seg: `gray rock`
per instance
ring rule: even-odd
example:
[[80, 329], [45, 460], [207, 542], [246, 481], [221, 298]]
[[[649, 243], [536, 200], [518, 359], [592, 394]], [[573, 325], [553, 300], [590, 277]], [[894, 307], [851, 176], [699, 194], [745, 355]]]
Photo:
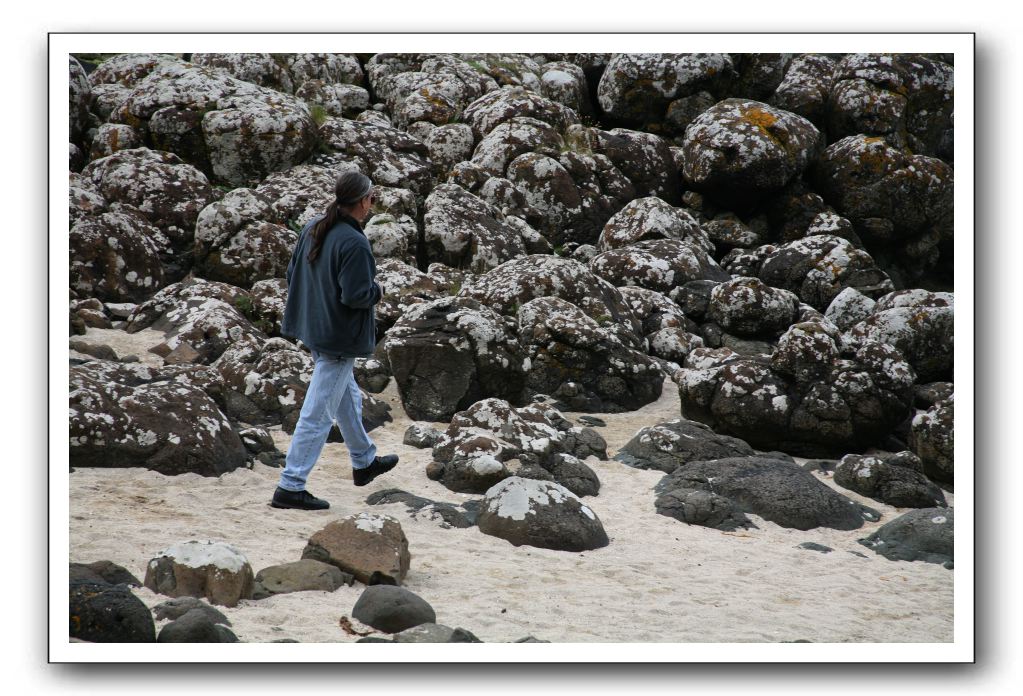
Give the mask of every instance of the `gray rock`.
[[232, 631], [224, 626], [216, 624], [207, 613], [197, 609], [192, 609], [177, 619], [164, 626], [157, 637], [157, 643], [230, 643], [239, 641]]
[[481, 532], [504, 539], [517, 546], [524, 545], [568, 551], [583, 551], [606, 546], [609, 540], [596, 514], [568, 489], [556, 483], [514, 477], [510, 477], [497, 484], [487, 492], [478, 523]]
[[153, 615], [159, 620], [177, 620], [193, 610], [205, 613], [213, 623], [220, 623], [228, 626], [232, 624], [224, 614], [201, 599], [189, 596], [168, 600], [152, 607]]
[[835, 469], [834, 480], [840, 486], [895, 507], [931, 508], [936, 507], [946, 507], [945, 497], [940, 488], [925, 477], [921, 460], [912, 452], [905, 451], [894, 454], [860, 455], [851, 454], [844, 456]]
[[72, 581], [69, 586], [69, 637], [91, 642], [114, 643], [137, 642], [154, 642], [156, 638], [155, 625], [149, 609], [124, 585], [99, 584], [86, 581]]
[[820, 553], [825, 554], [832, 552], [834, 550], [830, 547], [813, 542], [804, 542], [797, 545], [796, 548], [820, 552]]
[[299, 561], [272, 566], [260, 570], [255, 576], [252, 599], [263, 599], [273, 595], [302, 591], [318, 591], [333, 592], [343, 585], [353, 585], [354, 575], [342, 571], [333, 565], [312, 559], [304, 559]]
[[871, 535], [858, 542], [891, 560], [920, 561], [943, 564], [954, 562], [954, 508], [927, 508], [910, 511], [885, 524]]
[[253, 586], [253, 575], [251, 567], [244, 555], [231, 545], [222, 542], [202, 541], [190, 541], [170, 546], [148, 562], [144, 583], [145, 587], [155, 592], [175, 597], [187, 596], [208, 598], [212, 603], [233, 607], [242, 599], [251, 598]]
[[419, 448], [433, 448], [444, 434], [432, 426], [428, 426], [417, 423], [414, 423], [407, 428], [403, 438], [403, 444]]
[[422, 624], [436, 622], [436, 615], [429, 603], [405, 588], [388, 585], [375, 585], [366, 588], [357, 601], [352, 610], [352, 616], [360, 621], [377, 629], [389, 633], [397, 633]]
[[658, 483], [654, 491], [661, 495], [680, 488], [706, 491], [731, 499], [739, 511], [758, 515], [781, 526], [805, 530], [822, 526], [837, 529], [849, 530], [860, 528], [865, 520], [878, 520], [879, 513], [838, 494], [792, 461], [753, 456], [704, 461], [695, 461], [681, 466]]
[[714, 528], [724, 531], [730, 531], [740, 528], [756, 527], [731, 499], [705, 490], [689, 489], [679, 487], [666, 490], [655, 498], [655, 508], [658, 514], [669, 516], [686, 523]]
[[757, 452], [743, 440], [725, 435], [718, 435], [699, 422], [677, 419], [641, 429], [613, 458], [634, 468], [659, 470], [669, 474], [683, 464], [694, 461], [753, 455]]
[[69, 576], [71, 581], [82, 581], [100, 584], [105, 583], [113, 585], [122, 584], [132, 586], [141, 586], [142, 584], [134, 575], [121, 566], [110, 561], [102, 560], [87, 564], [77, 563], [69, 563]]
[[396, 643], [478, 643], [483, 642], [467, 630], [460, 628], [451, 628], [442, 624], [426, 623], [405, 630], [396, 634], [392, 641]]

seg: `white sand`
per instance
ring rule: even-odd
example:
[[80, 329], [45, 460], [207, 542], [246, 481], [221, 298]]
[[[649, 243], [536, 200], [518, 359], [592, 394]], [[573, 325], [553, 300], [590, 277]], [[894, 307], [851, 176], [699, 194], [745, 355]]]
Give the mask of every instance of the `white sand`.
[[[363, 501], [372, 492], [393, 486], [435, 500], [459, 502], [479, 496], [453, 493], [424, 475], [431, 453], [400, 444], [410, 420], [403, 413], [393, 381], [380, 397], [390, 402], [395, 421], [371, 433], [381, 451], [400, 454], [399, 468], [362, 489], [353, 487], [344, 444], [328, 444], [308, 483], [311, 492], [332, 502], [329, 512], [275, 510], [267, 505], [280, 471], [260, 464], [210, 479], [193, 474], [169, 477], [143, 469], [79, 469], [70, 475], [70, 561], [112, 560], [143, 579], [147, 562], [163, 548], [196, 538], [230, 542], [247, 556], [254, 570], [299, 559], [309, 536], [332, 520], [362, 511], [384, 512], [398, 519], [408, 538], [413, 561], [404, 585], [433, 605], [440, 623], [466, 628], [486, 642], [512, 641], [530, 635], [554, 642], [770, 642], [802, 639], [818, 642], [944, 642], [953, 640], [953, 573], [937, 564], [888, 561], [855, 542], [903, 511], [826, 484], [884, 513], [881, 521], [854, 531], [786, 529], [751, 515], [759, 529], [729, 533], [685, 524], [655, 513], [653, 487], [664, 474], [630, 468], [615, 461], [587, 460], [601, 478], [601, 494], [584, 500], [600, 516], [611, 545], [594, 551], [574, 553], [519, 547], [471, 529], [443, 529], [436, 520], [412, 518], [404, 505], [369, 506]], [[357, 583], [334, 592], [299, 592], [223, 608], [240, 640], [256, 642], [290, 638], [305, 642], [344, 642], [356, 640], [339, 627], [364, 588]], [[596, 414], [609, 424], [600, 430], [612, 456], [639, 428], [679, 416], [678, 393], [669, 380], [659, 401], [627, 414]], [[84, 339], [112, 346], [118, 354], [147, 355], [145, 348], [162, 340], [158, 331], [130, 336], [121, 331], [91, 329]], [[828, 555], [793, 547], [808, 540], [834, 548]], [[143, 588], [136, 593], [149, 607], [168, 599]], [[277, 447], [286, 450], [290, 437], [275, 428]]]

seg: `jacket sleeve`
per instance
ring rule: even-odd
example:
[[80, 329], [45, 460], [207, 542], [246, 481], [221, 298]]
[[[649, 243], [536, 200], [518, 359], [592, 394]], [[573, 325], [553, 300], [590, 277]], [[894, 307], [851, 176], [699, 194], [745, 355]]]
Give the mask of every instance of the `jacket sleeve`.
[[338, 283], [341, 290], [341, 303], [352, 308], [364, 309], [372, 307], [380, 301], [382, 294], [380, 286], [374, 281], [375, 269], [375, 263], [368, 243], [352, 246], [343, 257], [338, 278]]

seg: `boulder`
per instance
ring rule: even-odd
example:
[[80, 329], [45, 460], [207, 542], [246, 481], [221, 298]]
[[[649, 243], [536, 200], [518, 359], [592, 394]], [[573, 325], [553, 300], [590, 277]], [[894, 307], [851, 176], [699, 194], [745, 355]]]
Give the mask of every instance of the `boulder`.
[[716, 93], [725, 88], [734, 71], [733, 60], [729, 54], [670, 54], [622, 53], [613, 55], [601, 77], [597, 90], [597, 99], [605, 117], [651, 130], [655, 129], [681, 132], [685, 126], [670, 116], [672, 112], [685, 109], [687, 101], [699, 93], [709, 91]]
[[88, 155], [89, 161], [94, 161], [114, 154], [123, 150], [142, 148], [144, 144], [141, 134], [129, 125], [104, 123], [98, 127], [92, 137]]
[[214, 191], [205, 174], [175, 154], [143, 148], [121, 150], [109, 156], [94, 160], [81, 173], [109, 203], [115, 202], [132, 206], [165, 235], [174, 249], [180, 251], [190, 246], [193, 240], [195, 224], [200, 211], [215, 199]]
[[156, 620], [176, 620], [193, 611], [204, 613], [212, 622], [230, 626], [232, 622], [221, 612], [198, 597], [186, 596], [168, 600], [154, 606], [152, 610]]
[[938, 157], [950, 161], [954, 158], [951, 146], [953, 129], [952, 118], [954, 107], [954, 70], [952, 65], [919, 54], [897, 53], [893, 54], [848, 54], [835, 66], [828, 101], [828, 130], [832, 141], [858, 134], [884, 137], [894, 146], [907, 148], [919, 154]]
[[835, 296], [825, 311], [825, 317], [841, 330], [846, 330], [868, 318], [873, 314], [876, 304], [875, 300], [865, 295], [855, 288], [849, 286]]
[[292, 82], [297, 88], [309, 80], [320, 80], [329, 84], [344, 84], [359, 85], [363, 84], [365, 76], [359, 60], [355, 54], [337, 53], [288, 53], [279, 56], [291, 77]]
[[467, 630], [460, 628], [452, 628], [441, 624], [431, 623], [425, 623], [405, 630], [395, 634], [392, 642], [399, 643], [479, 643], [483, 642]]
[[871, 315], [849, 328], [843, 339], [853, 344], [871, 341], [889, 344], [897, 349], [917, 372], [921, 381], [951, 379], [954, 359], [954, 294], [949, 292], [931, 292], [923, 290], [904, 290], [888, 294], [878, 300]]
[[799, 302], [799, 298], [791, 291], [770, 287], [757, 278], [739, 277], [719, 284], [712, 290], [708, 307], [708, 316], [725, 330], [739, 336], [754, 337], [759, 336], [774, 337], [785, 331], [796, 321]]
[[378, 573], [400, 585], [408, 571], [411, 557], [408, 547], [408, 541], [398, 521], [388, 516], [363, 512], [334, 521], [311, 536], [302, 554], [302, 558], [322, 561], [353, 575], [359, 582], [368, 583], [372, 574]]
[[780, 450], [810, 457], [843, 454], [877, 445], [909, 416], [912, 386], [916, 375], [898, 351], [886, 344], [867, 342], [840, 350], [826, 327], [813, 322], [794, 325], [787, 336], [783, 336], [773, 358], [743, 357], [731, 351], [692, 350], [677, 377], [683, 416], [705, 423], [719, 433], [741, 437], [755, 447]]
[[187, 612], [179, 618], [165, 625], [161, 630], [155, 642], [162, 643], [233, 643], [238, 642], [237, 636], [225, 626], [219, 625], [201, 610], [194, 609]]
[[69, 231], [69, 274], [70, 288], [86, 296], [112, 302], [141, 301], [149, 297], [163, 286], [165, 281], [164, 270], [160, 257], [161, 247], [155, 240], [160, 237], [160, 232], [138, 213], [130, 209], [83, 217], [76, 222]]
[[476, 273], [484, 273], [507, 261], [527, 255], [519, 230], [503, 221], [503, 215], [476, 196], [453, 184], [441, 184], [426, 198], [424, 221], [424, 238], [429, 261], [437, 261], [456, 268], [467, 268]]
[[261, 280], [284, 277], [297, 239], [296, 232], [272, 221], [275, 217], [268, 197], [251, 189], [234, 189], [222, 199], [204, 208], [199, 215], [196, 223], [194, 255], [198, 272], [206, 279], [223, 282], [246, 288]]
[[638, 242], [628, 246], [599, 253], [589, 263], [590, 270], [615, 286], [637, 286], [663, 293], [667, 293], [685, 283], [697, 280], [725, 281], [730, 277], [706, 251], [685, 241], [670, 239], [652, 239]]
[[463, 123], [451, 123], [440, 125], [432, 130], [425, 139], [430, 155], [430, 159], [439, 169], [441, 174], [447, 174], [457, 163], [469, 160], [472, 155], [475, 143], [471, 127]]
[[193, 53], [190, 58], [190, 63], [224, 72], [242, 81], [285, 93], [292, 93], [295, 86], [286, 67], [270, 53]]
[[[249, 221], [262, 220], [283, 224], [293, 230], [299, 231], [309, 222], [322, 215], [335, 199], [334, 191], [339, 174], [345, 170], [360, 169], [349, 161], [345, 167], [336, 169], [312, 164], [302, 164], [280, 171], [269, 174], [249, 193], [248, 189], [239, 190], [234, 196], [225, 196], [225, 208], [214, 208], [214, 219], [209, 221], [218, 237], [227, 232], [232, 232]], [[262, 207], [263, 200], [270, 205], [269, 212]], [[245, 223], [234, 222], [238, 216], [245, 219]]]
[[412, 191], [421, 202], [428, 195], [435, 182], [432, 165], [429, 159], [429, 150], [423, 142], [402, 131], [382, 125], [345, 119], [328, 118], [320, 128], [320, 137], [324, 144], [346, 158], [357, 158], [365, 163], [367, 175], [378, 185], [406, 188]]
[[83, 67], [77, 59], [69, 55], [69, 142], [80, 142], [87, 128], [89, 117], [89, 109], [91, 98], [91, 85]]
[[81, 581], [98, 584], [141, 586], [142, 584], [134, 575], [121, 566], [109, 561], [97, 561], [89, 564], [77, 563], [69, 563], [69, 575], [70, 581]]
[[148, 53], [126, 53], [112, 56], [103, 61], [89, 74], [89, 80], [95, 90], [98, 86], [111, 84], [129, 88], [133, 87], [159, 67], [168, 64], [183, 64], [179, 58], [170, 54]]
[[674, 239], [688, 242], [693, 246], [707, 252], [713, 251], [713, 247], [699, 223], [687, 210], [669, 205], [659, 198], [650, 196], [633, 200], [608, 220], [596, 244], [598, 251], [605, 251], [629, 246], [641, 241], [656, 239]]
[[412, 517], [419, 519], [423, 518], [439, 522], [440, 528], [468, 528], [474, 526], [478, 512], [478, 501], [467, 501], [461, 505], [428, 499], [397, 489], [386, 489], [374, 493], [367, 497], [366, 503], [370, 505], [382, 505], [396, 503], [404, 504], [409, 510]]
[[595, 114], [587, 81], [586, 73], [582, 67], [566, 60], [546, 62], [541, 65], [540, 84], [540, 91], [542, 95], [549, 99], [565, 106], [581, 116], [593, 118]]
[[304, 591], [314, 591], [333, 592], [343, 585], [351, 585], [354, 580], [353, 575], [343, 572], [335, 566], [321, 561], [307, 558], [302, 560], [268, 567], [261, 570], [255, 575], [252, 599], [263, 599], [273, 595]]
[[921, 460], [912, 452], [904, 451], [888, 455], [845, 455], [835, 468], [834, 479], [836, 484], [863, 495], [895, 507], [911, 507], [915, 508], [946, 507], [945, 497], [940, 488], [925, 477]]
[[660, 368], [651, 358], [622, 340], [619, 335], [591, 318], [580, 308], [558, 297], [540, 297], [524, 304], [518, 311], [518, 333], [529, 362], [525, 375], [525, 389], [533, 394], [549, 394], [571, 410], [617, 412], [636, 409], [655, 400], [660, 396], [663, 378]]
[[661, 330], [671, 328], [697, 330], [696, 324], [688, 319], [682, 309], [666, 295], [654, 290], [633, 286], [626, 286], [618, 288], [624, 300], [636, 317], [640, 319], [642, 323], [641, 335], [647, 336]]
[[920, 561], [944, 564], [948, 567], [954, 562], [954, 509], [934, 507], [910, 511], [888, 522], [866, 538], [858, 540], [862, 545], [891, 560], [902, 561]]
[[72, 580], [69, 585], [69, 638], [98, 643], [125, 643], [156, 642], [155, 626], [152, 615], [146, 605], [125, 586]]
[[876, 299], [894, 290], [894, 286], [886, 273], [879, 268], [868, 253], [855, 247], [846, 239], [829, 235], [817, 235], [806, 237], [772, 249], [766, 253], [756, 274], [766, 285], [791, 291], [802, 301], [823, 312], [842, 290], [851, 288], [866, 296]]
[[865, 520], [876, 521], [881, 516], [877, 512], [859, 504], [831, 489], [791, 460], [754, 455], [705, 461], [694, 461], [681, 465], [659, 482], [654, 490], [659, 495], [681, 491], [704, 491], [729, 499], [737, 511], [756, 515], [784, 527], [805, 530], [822, 527], [844, 530], [859, 529]]
[[481, 532], [504, 539], [517, 546], [524, 545], [567, 551], [585, 551], [608, 545], [609, 540], [598, 518], [592, 510], [567, 489], [557, 483], [512, 477], [502, 481], [487, 491], [478, 522]]
[[334, 84], [318, 79], [311, 79], [305, 81], [295, 92], [295, 96], [305, 102], [309, 106], [314, 118], [318, 118], [315, 110], [317, 106], [328, 116], [353, 118], [370, 108], [370, 96], [368, 91], [363, 87], [353, 84]]
[[481, 96], [466, 107], [462, 115], [463, 120], [471, 127], [476, 138], [482, 138], [493, 131], [497, 126], [518, 117], [528, 117], [548, 124], [558, 131], [564, 131], [568, 126], [580, 123], [578, 114], [572, 109], [559, 102], [540, 95], [539, 90], [533, 91], [519, 87], [504, 87]]
[[804, 171], [816, 158], [823, 144], [821, 134], [811, 122], [800, 116], [757, 101], [733, 98], [723, 100], [701, 114], [686, 128], [683, 143], [683, 177], [690, 186], [724, 202], [743, 202], [749, 197], [781, 189]]
[[789, 62], [783, 78], [767, 101], [778, 108], [800, 115], [813, 123], [820, 129], [824, 128], [831, 88], [834, 81], [834, 73], [837, 62], [833, 58], [820, 54], [802, 54], [795, 57]]
[[724, 531], [733, 531], [737, 529], [755, 527], [736, 502], [730, 498], [705, 490], [680, 487], [670, 487], [658, 495], [655, 501], [655, 508], [658, 514], [668, 516], [688, 524], [709, 527]]
[[435, 623], [436, 617], [434, 609], [424, 600], [414, 593], [404, 588], [390, 585], [375, 585], [366, 588], [356, 602], [352, 610], [352, 616], [363, 623], [386, 633], [397, 633], [416, 626]]
[[482, 303], [463, 297], [447, 297], [413, 306], [386, 334], [384, 349], [406, 413], [415, 420], [443, 421], [482, 398], [492, 396], [516, 402], [520, 401], [526, 367], [518, 342], [507, 328], [503, 319]]
[[141, 466], [168, 475], [195, 473], [206, 476], [216, 476], [245, 465], [247, 454], [239, 436], [206, 389], [216, 389], [216, 376], [199, 368], [152, 368], [139, 363], [123, 363], [96, 360], [70, 367], [69, 419], [70, 461], [73, 467], [120, 467]]
[[846, 137], [830, 145], [815, 165], [812, 176], [816, 188], [838, 213], [848, 218], [872, 255], [893, 278], [897, 286], [910, 283], [935, 269], [944, 252], [949, 270], [953, 236], [953, 169], [943, 161], [923, 155], [906, 153], [888, 144], [884, 138], [859, 134]]
[[102, 213], [106, 210], [107, 205], [106, 201], [90, 180], [83, 178], [79, 173], [71, 172], [69, 176], [69, 218], [71, 227], [84, 218]]
[[575, 260], [546, 255], [532, 255], [507, 262], [470, 283], [463, 284], [459, 294], [476, 300], [504, 317], [516, 317], [520, 308], [533, 299], [544, 297], [556, 297], [574, 305], [592, 319], [607, 322], [622, 329], [616, 334], [638, 347], [643, 325], [625, 302], [620, 292], [610, 283], [591, 272], [586, 266]]
[[642, 428], [619, 450], [614, 459], [632, 467], [657, 470], [670, 474], [681, 465], [694, 461], [713, 460], [756, 455], [756, 451], [741, 439], [715, 433], [702, 423], [681, 419], [677, 419]]
[[142, 131], [154, 147], [174, 153], [201, 170], [214, 181], [236, 187], [256, 184], [269, 173], [285, 169], [304, 160], [312, 151], [316, 141], [316, 125], [304, 103], [284, 93], [239, 80], [223, 72], [181, 62], [160, 62], [143, 78], [135, 83], [130, 94], [110, 115], [110, 121], [130, 125]]
[[912, 420], [909, 441], [910, 448], [923, 461], [924, 469], [928, 476], [938, 481], [952, 483], [954, 479], [954, 393], [937, 401], [925, 411], [917, 411]]
[[250, 598], [253, 590], [253, 571], [246, 557], [232, 545], [221, 542], [205, 541], [188, 541], [168, 547], [148, 562], [144, 583], [145, 587], [155, 592], [175, 597], [187, 596], [207, 598], [211, 603], [231, 607], [236, 606], [240, 600]]

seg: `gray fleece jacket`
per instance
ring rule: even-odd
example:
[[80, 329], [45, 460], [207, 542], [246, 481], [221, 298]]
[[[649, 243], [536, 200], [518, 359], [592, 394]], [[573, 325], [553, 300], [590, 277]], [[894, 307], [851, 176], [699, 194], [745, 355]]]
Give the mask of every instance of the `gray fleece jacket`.
[[310, 348], [329, 356], [350, 358], [370, 356], [376, 347], [375, 306], [383, 296], [379, 284], [375, 282], [376, 266], [370, 245], [359, 224], [354, 218], [343, 216], [326, 235], [317, 260], [311, 264], [307, 259], [311, 243], [309, 230], [320, 218], [310, 221], [301, 231], [286, 274], [289, 290], [281, 331], [283, 335], [299, 339]]

